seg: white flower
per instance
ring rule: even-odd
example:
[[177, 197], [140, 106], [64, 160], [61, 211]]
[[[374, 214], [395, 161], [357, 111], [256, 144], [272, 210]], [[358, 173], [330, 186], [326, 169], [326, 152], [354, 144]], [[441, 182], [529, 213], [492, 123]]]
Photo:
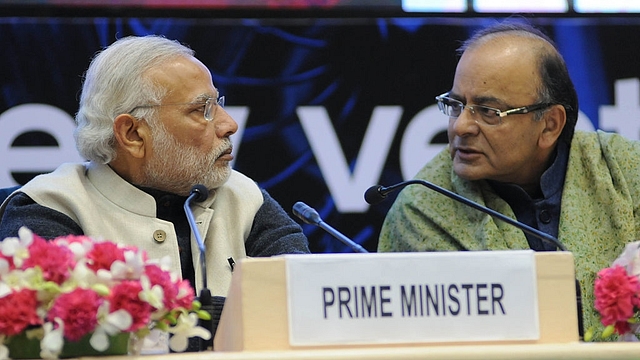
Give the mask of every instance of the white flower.
[[[48, 318], [52, 304], [62, 295], [79, 288], [92, 290], [101, 298], [96, 318], [97, 324], [90, 335], [89, 343], [95, 350], [104, 351], [108, 349], [113, 336], [120, 334], [129, 335], [134, 320], [132, 315], [137, 315], [122, 309], [110, 313], [109, 296], [112, 288], [124, 280], [138, 282], [141, 289], [138, 294], [130, 294], [138, 297], [135, 302], [145, 301], [152, 307], [146, 327], [137, 331], [136, 336], [145, 337], [150, 329], [162, 333], [167, 340], [163, 343], [166, 350], [168, 345], [175, 350], [183, 351], [187, 348], [188, 338], [196, 336], [211, 340], [212, 334], [202, 327], [197, 326], [198, 318], [196, 313], [188, 314], [188, 310], [181, 308], [165, 308], [165, 302], [175, 304], [174, 299], [168, 299], [175, 294], [164, 293], [163, 285], [154, 285], [145, 273], [147, 265], [153, 262], [165, 273], [163, 279], [170, 275], [173, 283], [178, 285], [178, 301], [187, 296], [193, 297], [193, 293], [186, 282], [181, 282], [179, 274], [172, 272], [170, 266], [171, 260], [168, 256], [158, 259], [145, 261], [146, 253], [133, 247], [123, 249], [124, 258], [113, 261], [109, 269], [93, 270], [87, 257], [95, 243], [95, 238], [61, 237], [46, 243], [72, 250], [75, 261], [65, 261], [65, 268], [55, 270], [64, 273], [69, 270], [71, 275], [62, 282], [45, 280], [45, 275], [39, 266], [20, 269], [31, 255], [29, 249], [36, 239], [36, 235], [26, 228], [21, 228], [18, 233], [18, 237], [8, 238], [0, 242], [0, 301], [14, 290], [29, 289], [36, 291], [37, 300], [41, 305], [34, 310], [44, 323], [29, 333], [36, 336], [40, 343], [40, 357], [47, 359], [58, 359], [65, 345], [64, 333], [65, 325], [61, 318]], [[8, 338], [0, 333], [0, 360], [6, 359], [10, 356], [8, 348], [4, 343]], [[166, 328], [175, 321], [176, 312], [180, 313], [175, 328], [168, 328], [174, 335], [170, 342]], [[73, 270], [66, 267], [69, 263], [75, 263]], [[150, 307], [145, 305], [143, 311], [148, 311]], [[108, 259], [109, 254], [103, 256]]]
[[8, 257], [12, 257], [14, 265], [19, 268], [21, 267], [25, 259], [29, 258], [29, 254], [28, 247], [33, 243], [33, 233], [25, 227], [21, 227], [18, 232], [19, 237], [9, 237], [0, 242], [0, 248], [3, 255]]
[[2, 298], [10, 294], [11, 293], [11, 289], [4, 281], [0, 281], [0, 298]]
[[93, 245], [93, 241], [72, 242], [70, 243], [68, 239], [64, 237], [60, 237], [55, 240], [57, 244], [62, 245], [70, 249], [74, 255], [74, 259], [77, 261], [83, 260], [88, 252], [92, 249]]
[[44, 283], [42, 272], [40, 268], [35, 267], [22, 270], [15, 269], [2, 277], [2, 281], [5, 285], [1, 286], [4, 290], [6, 290], [5, 286], [14, 289], [25, 288], [34, 289], [40, 284]]
[[628, 274], [635, 276], [640, 276], [640, 254], [639, 249], [640, 245], [640, 241], [635, 241], [637, 242], [628, 243], [625, 248], [622, 254], [613, 262], [612, 266], [622, 266], [626, 269]]
[[170, 338], [169, 345], [172, 350], [178, 352], [182, 352], [186, 350], [188, 345], [188, 338], [196, 336], [208, 341], [211, 337], [211, 333], [202, 327], [198, 326], [197, 327], [198, 317], [195, 313], [184, 314], [186, 313], [181, 313], [177, 320], [177, 324], [167, 331], [175, 335]]
[[59, 318], [55, 318], [55, 322], [59, 325], [57, 329], [53, 329], [53, 323], [49, 322], [44, 323], [43, 328], [44, 332], [44, 336], [40, 343], [41, 350], [40, 354], [41, 358], [46, 359], [57, 359], [59, 354], [62, 350], [64, 343], [63, 333], [64, 331], [64, 325], [63, 321]]
[[10, 266], [9, 268], [9, 263], [6, 259], [2, 258], [1, 260], [0, 258], [0, 276], [8, 274], [9, 272]]
[[78, 287], [85, 288], [90, 288], [93, 284], [99, 283], [98, 278], [94, 272], [90, 270], [84, 262], [78, 262], [71, 272], [71, 281], [69, 281], [74, 288]]
[[86, 256], [87, 253], [92, 249], [93, 245], [91, 242], [87, 241], [79, 243], [75, 242], [71, 243], [68, 245], [69, 249], [73, 252], [75, 260], [78, 261], [83, 260]]
[[113, 281], [114, 280], [111, 271], [104, 269], [98, 269], [96, 273], [97, 279], [102, 283], [109, 283]]
[[170, 271], [172, 267], [172, 261], [170, 256], [164, 256], [160, 258], [148, 259], [147, 262], [149, 264], [153, 264], [157, 265], [164, 271]]
[[125, 310], [123, 308], [108, 314], [109, 306], [106, 301], [98, 310], [98, 325], [94, 330], [92, 337], [90, 339], [90, 343], [93, 348], [98, 351], [105, 351], [109, 346], [109, 340], [108, 336], [112, 336], [128, 329], [133, 324], [132, 316]]
[[157, 309], [163, 309], [164, 293], [162, 287], [159, 285], [155, 285], [152, 287], [149, 279], [146, 275], [142, 275], [140, 279], [140, 283], [142, 287], [142, 291], [139, 293], [139, 298], [144, 301], [148, 303], [152, 306]]
[[113, 278], [118, 279], [139, 279], [144, 271], [144, 266], [145, 266], [142, 252], [136, 252], [128, 250], [124, 252], [125, 261], [116, 260], [112, 264], [110, 269], [112, 274]]

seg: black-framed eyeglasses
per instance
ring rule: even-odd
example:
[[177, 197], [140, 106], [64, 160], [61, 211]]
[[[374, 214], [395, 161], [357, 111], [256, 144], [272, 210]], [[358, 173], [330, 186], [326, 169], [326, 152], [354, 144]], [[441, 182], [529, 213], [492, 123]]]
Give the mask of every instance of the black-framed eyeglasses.
[[495, 126], [501, 124], [503, 118], [510, 115], [525, 114], [546, 108], [553, 105], [552, 103], [540, 103], [506, 110], [502, 110], [482, 105], [464, 105], [461, 101], [448, 97], [449, 93], [447, 92], [436, 97], [439, 110], [444, 114], [450, 117], [455, 118], [459, 117], [466, 107], [472, 114], [477, 114], [480, 116], [476, 118], [476, 123], [480, 119], [483, 124]]
[[224, 107], [225, 103], [225, 96], [218, 96], [218, 98], [209, 97], [203, 102], [180, 103], [160, 104], [149, 104], [136, 106], [132, 110], [128, 112], [129, 114], [139, 108], [146, 108], [164, 106], [178, 106], [182, 105], [185, 106], [187, 105], [194, 106], [198, 105], [203, 106], [203, 115], [205, 120], [210, 122], [214, 119], [216, 110], [218, 106]]

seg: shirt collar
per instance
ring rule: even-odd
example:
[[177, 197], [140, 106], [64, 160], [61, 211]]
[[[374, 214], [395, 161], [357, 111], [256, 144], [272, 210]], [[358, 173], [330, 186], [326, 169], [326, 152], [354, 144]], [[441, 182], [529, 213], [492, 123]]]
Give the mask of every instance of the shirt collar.
[[[555, 158], [552, 164], [544, 172], [541, 177], [540, 183], [540, 187], [542, 194], [542, 198], [546, 199], [550, 198], [555, 194], [562, 191], [568, 161], [569, 151], [568, 145], [562, 141], [558, 141], [555, 151]], [[524, 196], [529, 197], [525, 191], [518, 185], [511, 183], [504, 183], [496, 181], [488, 180], [488, 182], [497, 194], [506, 199], [511, 199]]]
[[564, 183], [569, 153], [567, 144], [562, 141], [558, 141], [556, 148], [556, 158], [549, 168], [544, 172], [541, 178], [540, 184], [544, 199], [545, 198], [549, 198], [555, 194], [562, 191]]

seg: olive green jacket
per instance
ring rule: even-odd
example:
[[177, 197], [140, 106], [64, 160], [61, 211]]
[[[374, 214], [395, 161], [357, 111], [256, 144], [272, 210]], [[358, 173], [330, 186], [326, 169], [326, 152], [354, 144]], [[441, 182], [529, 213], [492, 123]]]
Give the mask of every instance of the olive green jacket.
[[[577, 131], [572, 141], [561, 203], [558, 239], [574, 254], [576, 275], [581, 284], [584, 310], [584, 330], [601, 327], [594, 306], [593, 284], [598, 270], [609, 266], [621, 253], [626, 243], [640, 239], [640, 142], [629, 140], [619, 135], [600, 131], [594, 132], [581, 132]], [[517, 228], [422, 186], [409, 186], [401, 192], [387, 215], [381, 231], [378, 248], [380, 252], [528, 249], [528, 243], [523, 232]], [[444, 149], [417, 174], [416, 178], [426, 180], [515, 219], [514, 213], [508, 204], [495, 193], [485, 181], [465, 181], [454, 174], [448, 148]]]

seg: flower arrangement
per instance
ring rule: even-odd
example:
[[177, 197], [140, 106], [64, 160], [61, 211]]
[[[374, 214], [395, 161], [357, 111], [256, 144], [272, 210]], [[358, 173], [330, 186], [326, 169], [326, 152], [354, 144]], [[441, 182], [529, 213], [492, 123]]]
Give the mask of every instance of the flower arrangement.
[[614, 333], [619, 335], [619, 341], [638, 341], [637, 335], [640, 331], [640, 241], [627, 244], [622, 254], [613, 262], [612, 266], [598, 272], [594, 287], [595, 303], [595, 308], [600, 314], [601, 322], [605, 327], [601, 337], [605, 339], [611, 337]]
[[47, 241], [23, 227], [16, 238], [7, 238], [0, 242], [0, 359], [10, 358], [8, 345], [16, 337], [26, 335], [40, 340], [40, 357], [48, 359], [58, 358], [66, 342], [75, 342], [87, 336], [92, 349], [103, 351], [109, 347], [109, 339], [118, 334], [128, 333], [144, 339], [153, 329], [173, 334], [168, 344], [173, 351], [181, 352], [187, 348], [188, 337], [197, 336], [207, 340], [211, 337], [209, 331], [197, 326], [198, 318], [207, 319], [211, 316], [200, 308], [190, 284], [169, 271], [170, 259], [149, 260], [145, 252], [134, 247], [95, 239], [85, 236], [66, 236]]

